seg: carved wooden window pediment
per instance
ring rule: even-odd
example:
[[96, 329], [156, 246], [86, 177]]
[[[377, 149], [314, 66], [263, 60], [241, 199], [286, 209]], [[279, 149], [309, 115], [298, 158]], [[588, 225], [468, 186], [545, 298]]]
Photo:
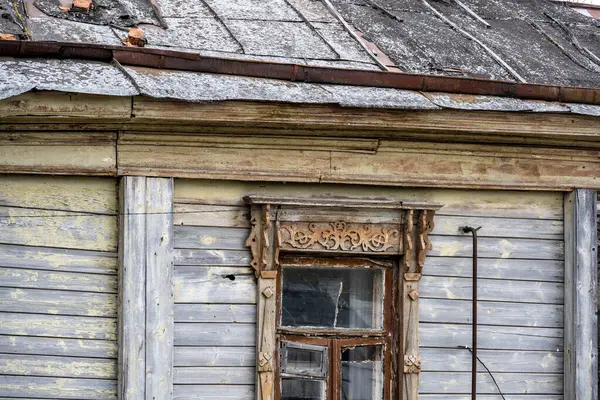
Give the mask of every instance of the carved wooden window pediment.
[[258, 280], [257, 323], [257, 368], [256, 399], [264, 400], [371, 398], [375, 400], [416, 399], [421, 362], [418, 350], [418, 310], [419, 284], [427, 250], [432, 249], [427, 235], [433, 228], [433, 217], [440, 204], [392, 201], [377, 199], [318, 198], [307, 199], [248, 196], [244, 198], [251, 208], [251, 232], [246, 243], [252, 250], [252, 264]]

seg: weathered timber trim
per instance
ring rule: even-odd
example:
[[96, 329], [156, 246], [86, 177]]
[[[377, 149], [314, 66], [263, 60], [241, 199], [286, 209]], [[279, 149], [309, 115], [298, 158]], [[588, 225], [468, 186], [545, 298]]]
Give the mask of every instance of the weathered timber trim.
[[[314, 251], [319, 253], [340, 256], [385, 254], [401, 261], [397, 271], [397, 289], [399, 293], [393, 308], [401, 315], [394, 316], [401, 323], [393, 337], [398, 341], [393, 347], [398, 348], [390, 365], [395, 366], [390, 391], [395, 397], [400, 391], [403, 400], [418, 400], [419, 375], [421, 371], [421, 357], [419, 352], [418, 311], [419, 287], [427, 251], [433, 249], [428, 237], [434, 226], [433, 219], [435, 211], [442, 206], [437, 203], [392, 201], [383, 199], [358, 199], [331, 197], [311, 198], [289, 197], [272, 197], [252, 195], [243, 198], [251, 210], [251, 230], [246, 243], [252, 254], [252, 265], [258, 278], [257, 309], [257, 365], [256, 400], [273, 400], [276, 393], [278, 371], [277, 330], [277, 277], [280, 270], [279, 253], [307, 255]], [[382, 219], [375, 223], [365, 222], [360, 213], [379, 212]], [[281, 221], [283, 214], [294, 215], [294, 222]], [[323, 222], [323, 215], [333, 218], [333, 222]], [[352, 259], [346, 259], [344, 265], [349, 266]], [[310, 259], [311, 265], [317, 260]], [[391, 287], [386, 292], [391, 295]]]
[[[364, 184], [371, 185], [567, 191], [580, 187], [600, 189], [600, 136], [597, 117], [552, 113], [503, 112], [448, 110], [430, 111], [366, 109], [352, 109], [331, 105], [306, 105], [231, 101], [201, 104], [141, 98], [122, 98], [45, 92], [27, 94], [0, 101], [0, 145], [0, 173], [15, 173], [123, 176], [132, 175], [205, 179]], [[280, 137], [283, 128], [287, 137]]]
[[592, 190], [578, 189], [565, 195], [565, 324], [564, 328], [565, 342], [565, 377], [565, 400], [598, 399], [598, 362], [597, 289], [597, 240], [596, 191]]
[[121, 182], [120, 253], [119, 292], [120, 300], [119, 323], [119, 399], [168, 399], [172, 397], [173, 389], [173, 336], [174, 328], [172, 283], [173, 277], [173, 180], [164, 178], [124, 177]]

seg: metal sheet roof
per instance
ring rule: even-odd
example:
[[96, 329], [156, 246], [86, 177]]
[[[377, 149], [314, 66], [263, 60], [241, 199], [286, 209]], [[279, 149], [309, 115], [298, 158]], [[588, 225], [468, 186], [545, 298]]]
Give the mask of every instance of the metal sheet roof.
[[281, 80], [133, 67], [128, 67], [107, 63], [73, 60], [53, 60], [0, 58], [0, 100], [33, 90], [44, 90], [116, 96], [132, 96], [137, 95], [194, 102], [235, 100], [252, 101], [267, 101], [310, 104], [334, 104], [347, 107], [424, 110], [448, 109], [502, 111], [509, 112], [556, 112], [600, 116], [600, 106], [514, 99], [501, 97], [428, 93], [397, 89], [287, 82]]

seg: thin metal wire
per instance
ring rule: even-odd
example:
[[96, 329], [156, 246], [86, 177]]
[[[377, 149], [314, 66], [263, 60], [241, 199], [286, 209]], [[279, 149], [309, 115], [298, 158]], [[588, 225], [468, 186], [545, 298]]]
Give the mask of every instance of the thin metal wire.
[[[479, 362], [486, 370], [492, 379], [499, 393], [503, 400], [507, 400], [506, 399], [499, 386], [493, 374], [492, 373], [483, 361], [478, 357], [476, 357]], [[470, 347], [466, 346], [458, 346], [459, 348], [463, 348], [469, 350], [472, 354], [472, 350]]]

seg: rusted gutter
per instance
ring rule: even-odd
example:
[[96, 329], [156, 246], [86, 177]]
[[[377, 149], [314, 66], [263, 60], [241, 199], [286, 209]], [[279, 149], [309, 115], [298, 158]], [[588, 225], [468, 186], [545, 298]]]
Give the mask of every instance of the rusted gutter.
[[148, 48], [123, 47], [95, 44], [26, 41], [0, 41], [0, 57], [33, 57], [90, 60], [108, 62], [114, 59], [123, 65], [142, 67], [266, 78], [298, 82], [377, 87], [432, 92], [445, 92], [461, 94], [486, 95], [561, 102], [567, 102], [600, 105], [600, 88], [588, 88], [542, 85], [469, 78], [425, 75], [378, 71], [309, 66], [303, 65], [207, 57], [196, 54]]

